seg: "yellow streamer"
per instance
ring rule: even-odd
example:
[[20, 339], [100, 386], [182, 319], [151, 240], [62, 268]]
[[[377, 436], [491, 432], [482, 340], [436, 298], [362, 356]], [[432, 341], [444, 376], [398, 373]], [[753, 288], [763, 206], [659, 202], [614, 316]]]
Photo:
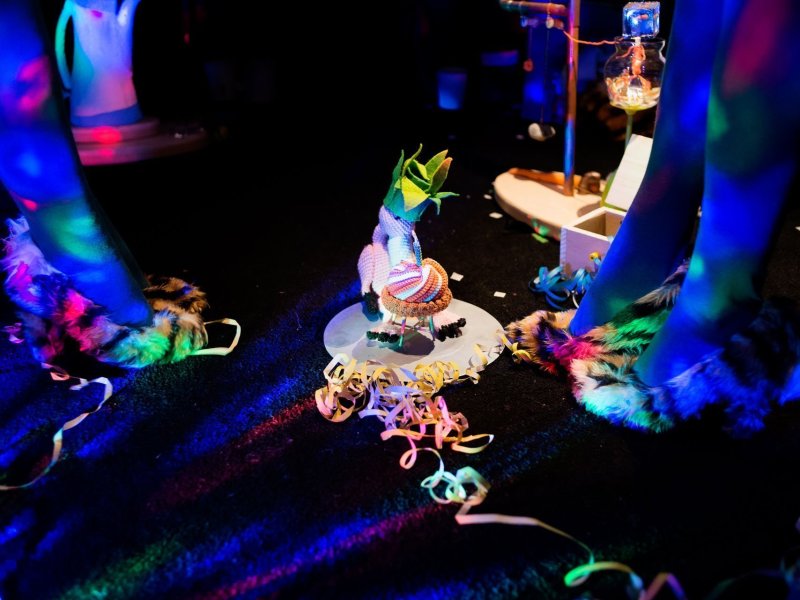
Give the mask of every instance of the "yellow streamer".
[[228, 347], [203, 348], [192, 353], [193, 356], [207, 355], [226, 356], [238, 345], [241, 335], [241, 327], [239, 323], [233, 319], [227, 318], [205, 322], [204, 325], [208, 325], [218, 323], [234, 326], [237, 329], [233, 340]]
[[357, 412], [361, 418], [374, 417], [381, 419], [387, 429], [380, 435], [384, 441], [394, 437], [403, 437], [411, 447], [399, 461], [404, 468], [411, 468], [416, 461], [417, 447], [416, 442], [432, 437], [435, 448], [440, 449], [447, 443], [453, 451], [471, 454], [481, 452], [495, 439], [492, 434], [464, 435], [469, 425], [466, 417], [460, 413], [450, 411], [443, 397], [435, 394], [444, 386], [466, 381], [476, 383], [489, 360], [485, 349], [476, 343], [475, 354], [467, 368], [462, 370], [455, 362], [437, 361], [431, 364], [419, 363], [412, 370], [369, 360], [360, 363], [344, 354], [337, 354], [323, 370], [328, 385], [315, 391], [315, 401], [318, 409], [325, 418], [333, 422], [342, 422]]
[[[468, 380], [476, 384], [489, 359], [484, 348], [476, 344], [474, 357], [463, 373], [455, 363], [438, 361], [429, 365], [419, 364], [410, 370], [373, 361], [358, 362], [344, 354], [337, 354], [323, 371], [328, 385], [317, 390], [315, 396], [318, 409], [325, 418], [333, 422], [344, 421], [357, 411], [360, 417], [376, 416], [387, 426], [380, 436], [383, 441], [396, 437], [404, 438], [410, 445], [398, 461], [403, 469], [411, 469], [414, 465], [420, 452], [431, 452], [437, 457], [439, 464], [437, 470], [421, 482], [435, 502], [442, 504], [461, 504], [455, 518], [460, 525], [499, 524], [518, 526], [536, 526], [578, 544], [588, 555], [588, 562], [569, 571], [563, 578], [567, 587], [574, 587], [584, 583], [592, 573], [611, 570], [621, 571], [629, 575], [632, 584], [639, 594], [639, 600], [651, 600], [665, 584], [670, 585], [677, 599], [685, 598], [677, 579], [670, 573], [660, 573], [646, 591], [640, 577], [627, 565], [614, 561], [597, 561], [588, 545], [566, 532], [533, 517], [496, 514], [468, 514], [473, 507], [483, 503], [490, 488], [490, 483], [473, 468], [465, 467], [454, 473], [446, 471], [439, 450], [447, 442], [454, 451], [473, 454], [484, 450], [494, 439], [493, 434], [463, 435], [469, 424], [463, 414], [450, 412], [443, 398], [435, 395], [443, 386]], [[510, 351], [515, 362], [533, 362], [532, 354], [512, 343], [501, 330], [497, 335], [501, 345]], [[416, 442], [433, 437], [435, 448], [418, 447]], [[468, 447], [464, 443], [486, 440], [483, 444]], [[442, 484], [445, 489], [440, 493], [436, 491]]]
[[[438, 451], [431, 448], [423, 448], [419, 450], [432, 452], [438, 458], [439, 466], [435, 473], [422, 480], [420, 486], [427, 489], [432, 498], [438, 503], [443, 504], [457, 503], [462, 505], [459, 514], [468, 511], [471, 507], [481, 504], [485, 499], [490, 488], [489, 482], [474, 469], [470, 467], [461, 468], [454, 474], [445, 470], [443, 461]], [[444, 491], [440, 496], [435, 490], [443, 481], [446, 485]], [[401, 459], [401, 464], [407, 461], [412, 450], [408, 450]], [[468, 494], [466, 485], [474, 487], [474, 491]]]
[[415, 464], [418, 451], [431, 449], [417, 447], [416, 442], [432, 437], [436, 450], [448, 443], [453, 451], [469, 454], [475, 454], [485, 449], [495, 438], [492, 434], [464, 435], [469, 423], [464, 415], [449, 410], [443, 397], [435, 394], [445, 386], [466, 381], [479, 382], [481, 372], [490, 362], [489, 354], [503, 350], [503, 345], [499, 344], [488, 348], [476, 343], [473, 347], [474, 354], [464, 370], [453, 361], [436, 361], [430, 364], [420, 363], [410, 369], [368, 360], [360, 363], [344, 354], [337, 354], [323, 370], [328, 385], [315, 391], [315, 402], [320, 413], [331, 422], [344, 422], [356, 411], [361, 418], [374, 417], [381, 419], [387, 429], [381, 435], [382, 440], [398, 437], [405, 438], [410, 447], [401, 457], [400, 463], [406, 470]]
[[513, 361], [518, 364], [522, 362], [533, 363], [534, 361], [532, 356], [529, 351], [518, 348], [518, 342], [511, 343], [503, 332], [499, 332], [498, 335], [500, 340], [505, 347], [511, 351]]
[[40, 479], [45, 476], [58, 460], [62, 449], [64, 432], [75, 427], [90, 415], [100, 410], [113, 393], [113, 387], [110, 381], [105, 377], [101, 377], [90, 380], [71, 376], [61, 368], [43, 363], [42, 367], [49, 370], [49, 374], [54, 381], [64, 381], [75, 380], [79, 382], [69, 387], [74, 391], [80, 390], [94, 383], [104, 386], [102, 401], [93, 409], [80, 414], [62, 425], [52, 438], [53, 447], [48, 465], [37, 475], [26, 483], [18, 485], [0, 485], [0, 491], [4, 491], [28, 488]]
[[[55, 433], [52, 439], [53, 447], [48, 465], [38, 474], [34, 478], [23, 484], [10, 486], [6, 485], [0, 485], [0, 491], [4, 491], [27, 488], [46, 475], [59, 459], [63, 445], [63, 433], [79, 425], [86, 417], [99, 411], [113, 393], [113, 386], [107, 377], [101, 377], [90, 380], [78, 377], [72, 376], [60, 367], [42, 363], [42, 367], [49, 370], [49, 374], [54, 381], [65, 381], [74, 380], [78, 382], [69, 388], [74, 391], [80, 390], [93, 383], [104, 386], [103, 400], [93, 409], [83, 413], [63, 424], [61, 428]], [[238, 345], [241, 335], [241, 327], [237, 321], [229, 318], [225, 318], [207, 322], [203, 325], [219, 323], [236, 327], [234, 338], [228, 347], [205, 348], [192, 353], [193, 356], [206, 355], [226, 356]], [[10, 334], [11, 341], [16, 341]]]
[[564, 582], [567, 587], [575, 587], [584, 583], [592, 573], [603, 571], [618, 571], [628, 574], [632, 587], [638, 594], [638, 600], [652, 600], [665, 585], [669, 585], [675, 597], [680, 600], [685, 600], [685, 595], [676, 577], [670, 573], [658, 573], [646, 590], [640, 576], [629, 566], [617, 561], [595, 561], [594, 553], [586, 544], [568, 533], [532, 517], [491, 513], [483, 514], [467, 514], [474, 504], [480, 504], [481, 500], [471, 504], [465, 502], [455, 517], [459, 525], [500, 524], [515, 526], [532, 526], [539, 527], [575, 543], [585, 550], [589, 556], [588, 562], [572, 569], [564, 576]]

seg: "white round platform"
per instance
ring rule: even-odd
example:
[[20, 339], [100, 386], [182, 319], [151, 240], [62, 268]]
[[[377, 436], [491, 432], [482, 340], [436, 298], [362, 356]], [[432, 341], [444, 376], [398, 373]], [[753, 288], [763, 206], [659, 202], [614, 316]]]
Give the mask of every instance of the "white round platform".
[[467, 320], [461, 336], [440, 341], [433, 338], [427, 327], [418, 330], [407, 328], [402, 349], [366, 339], [365, 333], [380, 324], [380, 320], [370, 320], [363, 310], [362, 303], [352, 305], [339, 313], [329, 322], [324, 332], [324, 342], [326, 349], [332, 357], [342, 352], [359, 361], [375, 360], [385, 364], [411, 368], [419, 363], [429, 364], [435, 361], [452, 361], [464, 369], [476, 361], [475, 343], [482, 346], [489, 362], [493, 361], [502, 353], [503, 347], [498, 338], [498, 332], [504, 328], [493, 316], [477, 306], [454, 299], [447, 309]]
[[499, 206], [511, 217], [529, 225], [534, 221], [549, 228], [548, 236], [558, 241], [561, 235], [561, 228], [574, 222], [580, 217], [598, 207], [601, 201], [601, 196], [593, 194], [576, 194], [572, 196], [565, 196], [559, 186], [530, 180], [505, 172], [498, 175], [494, 182], [495, 195]]

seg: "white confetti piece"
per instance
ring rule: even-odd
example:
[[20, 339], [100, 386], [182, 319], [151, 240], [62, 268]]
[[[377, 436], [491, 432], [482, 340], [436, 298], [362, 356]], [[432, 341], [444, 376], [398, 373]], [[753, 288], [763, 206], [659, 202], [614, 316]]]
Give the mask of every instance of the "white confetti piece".
[[500, 213], [496, 212], [493, 212], [488, 215], [492, 218], [497, 219], [503, 218], [502, 217], [504, 216]]
[[456, 272], [454, 272], [450, 275], [450, 279], [454, 281], [460, 281], [465, 277], [461, 274]]
[[493, 199], [493, 196], [491, 194], [487, 193], [483, 195], [483, 198], [489, 200]]
[[494, 294], [494, 296], [499, 298], [503, 298], [507, 295], [506, 294], [505, 292], [495, 291]]
[[800, 226], [799, 226], [795, 228], [798, 229], [796, 230], [800, 231]]

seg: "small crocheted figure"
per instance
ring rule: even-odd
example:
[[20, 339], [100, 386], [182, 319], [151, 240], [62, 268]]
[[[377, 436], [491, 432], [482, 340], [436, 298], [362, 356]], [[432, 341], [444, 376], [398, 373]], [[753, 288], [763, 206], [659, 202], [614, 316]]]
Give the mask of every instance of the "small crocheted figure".
[[[364, 248], [358, 262], [362, 296], [367, 312], [381, 316], [384, 324], [366, 334], [369, 339], [402, 344], [407, 318], [417, 318], [417, 325], [427, 324], [433, 336], [441, 340], [459, 335], [467, 321], [447, 309], [452, 298], [446, 272], [436, 261], [422, 258], [421, 247], [415, 231], [415, 225], [429, 205], [435, 204], [438, 212], [443, 198], [457, 196], [453, 193], [439, 191], [444, 183], [452, 160], [444, 149], [425, 163], [416, 160], [422, 151], [421, 147], [407, 160], [402, 152], [394, 171], [391, 184], [378, 215], [379, 222], [373, 232], [372, 243]], [[394, 326], [395, 317], [402, 318], [399, 334]]]

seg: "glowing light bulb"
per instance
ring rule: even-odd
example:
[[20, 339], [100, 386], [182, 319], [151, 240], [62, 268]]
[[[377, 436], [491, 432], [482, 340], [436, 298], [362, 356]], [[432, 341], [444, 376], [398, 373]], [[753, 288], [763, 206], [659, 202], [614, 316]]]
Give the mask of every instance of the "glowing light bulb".
[[621, 36], [615, 39], [616, 51], [608, 60], [604, 67], [605, 81], [611, 104], [630, 113], [650, 108], [656, 105], [660, 95], [661, 77], [664, 65], [664, 58], [661, 52], [665, 43], [663, 39], [650, 37], [646, 38], [638, 37], [632, 38]]

